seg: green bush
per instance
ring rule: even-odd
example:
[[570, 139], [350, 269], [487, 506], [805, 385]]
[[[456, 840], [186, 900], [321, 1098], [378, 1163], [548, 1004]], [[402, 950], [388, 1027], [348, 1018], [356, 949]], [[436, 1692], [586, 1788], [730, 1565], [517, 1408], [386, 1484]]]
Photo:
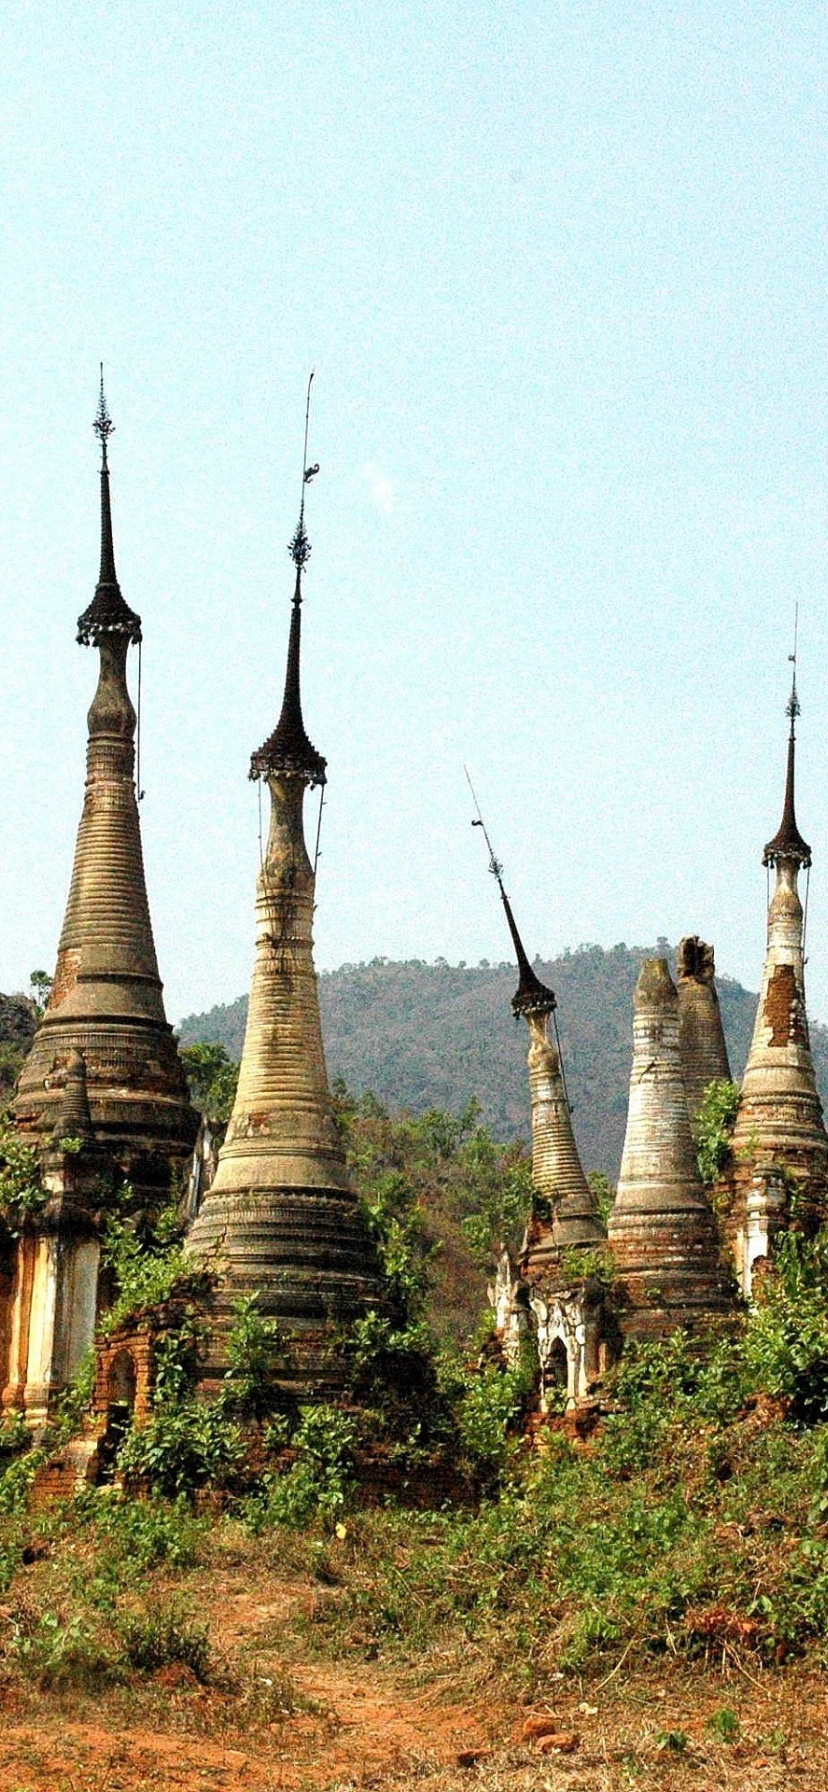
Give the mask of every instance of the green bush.
[[696, 1146], [698, 1166], [702, 1181], [707, 1188], [711, 1187], [727, 1166], [732, 1156], [731, 1139], [740, 1097], [740, 1087], [727, 1079], [714, 1079], [705, 1089], [696, 1122]]
[[239, 1298], [234, 1307], [234, 1321], [227, 1342], [228, 1367], [220, 1400], [224, 1410], [258, 1420], [266, 1418], [285, 1401], [276, 1380], [280, 1371], [284, 1374], [289, 1358], [288, 1346], [276, 1321], [261, 1314], [256, 1293]]
[[8, 1116], [0, 1118], [0, 1214], [13, 1236], [18, 1236], [26, 1220], [41, 1212], [49, 1197], [42, 1183], [39, 1152], [36, 1147], [27, 1143]]
[[208, 1628], [188, 1620], [175, 1606], [150, 1612], [125, 1615], [118, 1624], [125, 1660], [131, 1668], [144, 1673], [151, 1673], [171, 1664], [181, 1664], [190, 1670], [197, 1679], [203, 1682], [207, 1679], [210, 1657]]
[[83, 1489], [69, 1509], [67, 1523], [73, 1525], [77, 1522], [94, 1527], [97, 1559], [108, 1549], [119, 1570], [127, 1566], [131, 1578], [163, 1563], [178, 1571], [191, 1567], [199, 1560], [209, 1521], [195, 1514], [185, 1493], [170, 1501], [158, 1498], [135, 1500], [123, 1497], [116, 1488], [107, 1487]]
[[261, 1493], [246, 1503], [246, 1519], [253, 1529], [282, 1524], [291, 1528], [301, 1528], [317, 1519], [331, 1529], [347, 1509], [355, 1490], [354, 1461], [357, 1427], [352, 1417], [336, 1407], [320, 1405], [302, 1407], [298, 1426], [291, 1440], [291, 1447], [297, 1454], [288, 1472], [264, 1474]]
[[828, 1418], [828, 1228], [822, 1228], [813, 1240], [789, 1230], [778, 1238], [771, 1267], [754, 1285], [755, 1306], [748, 1319], [745, 1336], [745, 1358], [756, 1387], [790, 1401], [793, 1419], [804, 1424], [816, 1424]]
[[9, 1652], [18, 1667], [44, 1690], [56, 1690], [82, 1687], [94, 1691], [123, 1677], [119, 1664], [107, 1642], [79, 1615], [65, 1620], [56, 1612], [32, 1613], [27, 1607], [16, 1613]]
[[494, 1366], [487, 1367], [467, 1382], [467, 1390], [460, 1399], [458, 1411], [458, 1427], [461, 1446], [473, 1477], [485, 1487], [492, 1489], [499, 1483], [505, 1471], [514, 1447], [514, 1439], [521, 1427], [534, 1391], [536, 1378], [536, 1361], [532, 1352], [527, 1350], [519, 1365], [502, 1370]]
[[155, 1493], [174, 1500], [204, 1486], [229, 1487], [237, 1480], [244, 1458], [244, 1440], [239, 1427], [230, 1421], [219, 1405], [190, 1396], [168, 1405], [157, 1405], [145, 1424], [131, 1427], [119, 1451], [118, 1468], [127, 1481], [145, 1481]]
[[185, 1256], [181, 1242], [181, 1220], [176, 1206], [164, 1208], [152, 1225], [140, 1224], [135, 1216], [124, 1210], [132, 1198], [128, 1185], [121, 1194], [121, 1210], [108, 1216], [101, 1260], [113, 1273], [116, 1286], [115, 1299], [101, 1321], [101, 1331], [107, 1336], [133, 1314], [160, 1307], [174, 1297], [178, 1300], [202, 1300], [211, 1292], [215, 1278], [211, 1271], [196, 1266]]

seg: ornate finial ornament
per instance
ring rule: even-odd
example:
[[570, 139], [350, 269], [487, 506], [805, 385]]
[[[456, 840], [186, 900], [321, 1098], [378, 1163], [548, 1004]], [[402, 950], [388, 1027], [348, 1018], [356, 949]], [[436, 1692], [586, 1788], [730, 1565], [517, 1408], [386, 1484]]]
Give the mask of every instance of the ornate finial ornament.
[[141, 619], [126, 603], [121, 593], [115, 568], [107, 445], [115, 427], [108, 410], [104, 386], [103, 367], [101, 362], [98, 408], [93, 424], [93, 430], [101, 444], [102, 456], [100, 471], [101, 499], [101, 556], [98, 583], [93, 601], [78, 620], [76, 637], [79, 644], [99, 646], [103, 638], [121, 636], [136, 646], [141, 640]]
[[[319, 463], [308, 465], [308, 440], [311, 388], [315, 370], [311, 370], [307, 389], [300, 512], [297, 527], [287, 549], [300, 575], [309, 560], [312, 549], [305, 530], [304, 523], [305, 488], [319, 472]], [[293, 602], [301, 602], [301, 592], [298, 578]]]
[[100, 366], [100, 385], [98, 409], [92, 427], [101, 444], [104, 466], [107, 461], [107, 441], [116, 428], [109, 413], [105, 394], [103, 365], [101, 361]]
[[798, 698], [796, 679], [797, 655], [798, 620], [798, 603], [795, 607], [794, 642], [794, 650], [788, 657], [793, 669], [791, 693], [786, 708], [786, 713], [791, 721], [791, 733], [793, 734], [794, 719], [800, 715], [801, 709]]

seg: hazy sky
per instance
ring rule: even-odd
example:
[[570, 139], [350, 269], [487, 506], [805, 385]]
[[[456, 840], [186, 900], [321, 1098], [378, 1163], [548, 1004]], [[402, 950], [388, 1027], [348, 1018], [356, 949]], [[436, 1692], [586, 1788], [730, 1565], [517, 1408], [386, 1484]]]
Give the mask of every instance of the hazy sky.
[[304, 658], [305, 723], [330, 765], [318, 885], [317, 962], [322, 969], [379, 955], [474, 961], [507, 957], [509, 944], [461, 769], [468, 760], [530, 953], [699, 932], [715, 942], [719, 967], [757, 987], [766, 927], [761, 848], [780, 823], [792, 611], [800, 602], [800, 827], [816, 853], [809, 924], [811, 1010], [828, 1019], [828, 657], [826, 637], [826, 5], [487, 0], [487, 6], [326, 2], [5, 1], [0, 65], [2, 400], [1, 988], [21, 987], [34, 965], [53, 968], [82, 797], [86, 709], [95, 683], [95, 655], [74, 645], [74, 620], [93, 594], [98, 558], [98, 451], [91, 429], [101, 357], [116, 428], [111, 454], [117, 563], [125, 598], [144, 618], [143, 836], [151, 905], [170, 1018], [233, 997], [249, 984], [258, 809], [247, 760], [276, 723], [283, 679], [307, 374], [317, 368], [309, 454], [323, 469], [309, 492]]

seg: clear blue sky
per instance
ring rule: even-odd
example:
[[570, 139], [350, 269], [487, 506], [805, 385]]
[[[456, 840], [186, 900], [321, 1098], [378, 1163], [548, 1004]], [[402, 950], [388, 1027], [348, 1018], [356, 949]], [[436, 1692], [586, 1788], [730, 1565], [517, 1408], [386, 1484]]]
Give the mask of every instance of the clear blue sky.
[[374, 957], [506, 958], [509, 946], [462, 774], [469, 761], [529, 952], [699, 932], [715, 942], [719, 967], [757, 987], [764, 945], [765, 883], [759, 856], [781, 813], [789, 645], [795, 601], [800, 603], [800, 827], [814, 847], [809, 976], [812, 1013], [828, 1019], [828, 654], [826, 650], [826, 11], [824, 5], [587, 3], [305, 4], [6, 2], [0, 75], [2, 344], [0, 988], [21, 987], [33, 966], [53, 967], [82, 795], [86, 708], [94, 685], [93, 654], [74, 645], [74, 621], [95, 588], [98, 541], [97, 447], [90, 429], [101, 357], [117, 431], [111, 453], [117, 560], [125, 598], [144, 617], [144, 844], [151, 904], [170, 1018], [236, 995], [249, 984], [258, 813], [247, 758], [276, 722], [283, 678], [306, 373], [317, 368], [310, 451], [323, 469], [310, 491], [304, 680], [306, 725], [330, 763], [316, 927], [319, 967]]

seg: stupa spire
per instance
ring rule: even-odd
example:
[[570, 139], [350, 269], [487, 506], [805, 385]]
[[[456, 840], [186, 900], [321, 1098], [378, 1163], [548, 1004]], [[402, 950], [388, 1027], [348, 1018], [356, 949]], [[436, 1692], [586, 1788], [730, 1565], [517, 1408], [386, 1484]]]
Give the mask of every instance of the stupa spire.
[[793, 653], [789, 657], [792, 664], [792, 679], [790, 696], [786, 708], [786, 713], [789, 718], [786, 777], [782, 819], [776, 835], [764, 846], [763, 863], [766, 867], [773, 867], [782, 859], [786, 859], [803, 868], [810, 868], [812, 862], [810, 846], [805, 842], [797, 826], [795, 811], [795, 750], [796, 744], [795, 723], [802, 710], [798, 699], [796, 677], [796, 644]]
[[99, 646], [103, 634], [120, 634], [130, 643], [137, 644], [141, 641], [141, 618], [124, 602], [116, 574], [112, 521], [108, 442], [115, 429], [106, 401], [103, 368], [101, 363], [98, 409], [92, 426], [101, 446], [100, 488], [101, 492], [101, 544], [99, 577], [93, 601], [79, 619], [77, 637], [79, 644]]
[[489, 856], [489, 871], [496, 881], [515, 950], [519, 975], [518, 986], [512, 999], [512, 1008], [515, 1015], [549, 1015], [555, 1011], [557, 1002], [554, 992], [542, 983], [532, 968], [522, 942], [503, 880], [503, 866], [495, 854], [480, 808], [468, 768], [463, 767], [477, 814], [471, 826], [481, 828]]
[[384, 1303], [376, 1260], [348, 1175], [327, 1079], [312, 944], [315, 880], [304, 837], [303, 808], [306, 787], [325, 781], [325, 763], [305, 733], [300, 700], [300, 632], [301, 581], [310, 551], [304, 526], [304, 488], [319, 468], [307, 465], [307, 407], [302, 506], [290, 550], [296, 570], [282, 711], [275, 731], [252, 757], [250, 775], [266, 782], [270, 795], [270, 829], [256, 889], [256, 951], [244, 1047], [236, 1099], [214, 1179], [190, 1233], [186, 1248], [198, 1258], [220, 1247], [222, 1267], [209, 1372], [221, 1372], [235, 1300], [255, 1291], [261, 1311], [276, 1318], [292, 1339], [292, 1366], [285, 1376], [309, 1393], [314, 1385], [335, 1385], [341, 1372], [329, 1354], [333, 1328]]
[[301, 626], [302, 578], [312, 550], [305, 528], [305, 502], [307, 487], [319, 471], [319, 464], [308, 463], [308, 440], [311, 388], [314, 376], [311, 370], [307, 388], [302, 479], [299, 519], [288, 549], [295, 568], [295, 578], [282, 709], [275, 730], [251, 758], [250, 774], [251, 779], [266, 778], [272, 774], [300, 777], [309, 787], [326, 782], [326, 760], [317, 751], [308, 737], [304, 724], [301, 701]]

